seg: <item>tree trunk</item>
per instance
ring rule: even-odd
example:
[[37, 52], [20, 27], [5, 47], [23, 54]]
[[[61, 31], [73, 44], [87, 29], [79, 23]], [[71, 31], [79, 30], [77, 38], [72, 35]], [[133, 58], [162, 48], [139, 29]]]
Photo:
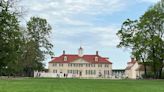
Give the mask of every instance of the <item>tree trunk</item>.
[[144, 67], [145, 78], [146, 77], [147, 79], [147, 70], [145, 60], [142, 58], [143, 63]]
[[152, 51], [153, 53], [152, 54], [153, 66], [154, 78], [156, 79], [158, 75], [157, 74], [156, 66], [155, 57], [155, 49], [153, 45]]
[[159, 71], [159, 78], [161, 79], [162, 78], [162, 74], [163, 66], [163, 62], [162, 64]]

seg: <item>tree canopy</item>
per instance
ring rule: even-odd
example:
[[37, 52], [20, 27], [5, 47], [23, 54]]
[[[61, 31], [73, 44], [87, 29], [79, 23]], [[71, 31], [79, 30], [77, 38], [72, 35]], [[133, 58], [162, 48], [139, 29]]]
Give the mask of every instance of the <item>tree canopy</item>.
[[120, 39], [120, 42], [117, 47], [124, 47], [132, 49], [132, 53], [138, 61], [142, 62], [144, 64], [145, 70], [145, 75], [147, 75], [147, 71], [146, 66], [151, 66], [152, 70], [154, 73], [154, 78], [161, 78], [162, 71], [164, 60], [164, 53], [163, 55], [164, 49], [164, 13], [162, 10], [164, 7], [162, 6], [163, 4], [163, 0], [157, 4], [153, 7], [152, 7], [148, 10], [137, 20], [132, 20], [128, 19], [123, 23], [121, 28], [118, 32], [117, 34]]
[[6, 1], [4, 0], [0, 1], [0, 48], [0, 75], [13, 75], [28, 76], [32, 76], [34, 70], [40, 70], [44, 69], [44, 65], [41, 61], [45, 60], [45, 54], [52, 55], [51, 49], [53, 45], [48, 41], [48, 36], [51, 31], [51, 27], [48, 23], [46, 19], [41, 18], [37, 17], [31, 17], [31, 18], [27, 23], [27, 28], [26, 28], [22, 30], [20, 24], [20, 23], [18, 20], [18, 12], [16, 11], [11, 11], [13, 2], [11, 1]]

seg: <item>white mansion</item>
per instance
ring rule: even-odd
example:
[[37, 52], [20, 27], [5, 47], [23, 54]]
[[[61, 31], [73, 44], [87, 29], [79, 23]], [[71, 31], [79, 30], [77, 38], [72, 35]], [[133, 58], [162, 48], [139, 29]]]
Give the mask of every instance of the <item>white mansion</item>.
[[144, 69], [142, 64], [141, 64], [133, 58], [127, 63], [127, 67], [124, 69], [112, 69], [112, 64], [107, 57], [103, 57], [99, 55], [98, 51], [96, 51], [96, 53], [92, 55], [89, 55], [83, 54], [83, 49], [81, 46], [78, 50], [78, 54], [66, 54], [64, 50], [63, 53], [63, 54], [57, 57], [52, 57], [52, 59], [48, 64], [48, 72], [39, 72], [35, 71], [34, 73], [34, 77], [59, 77], [64, 78], [62, 77], [75, 78], [104, 78], [117, 79], [121, 79], [126, 78], [133, 79], [142, 78], [142, 74], [144, 74]]
[[112, 63], [105, 57], [101, 57], [98, 53], [98, 51], [96, 51], [96, 54], [92, 55], [87, 55], [83, 54], [83, 49], [81, 46], [78, 50], [78, 54], [66, 54], [64, 50], [63, 53], [63, 54], [58, 57], [53, 57], [51, 62], [50, 60], [48, 67], [49, 73], [51, 73], [55, 74], [54, 77], [73, 77], [90, 78], [96, 78], [100, 77], [105, 78], [111, 77], [110, 76], [112, 72]]

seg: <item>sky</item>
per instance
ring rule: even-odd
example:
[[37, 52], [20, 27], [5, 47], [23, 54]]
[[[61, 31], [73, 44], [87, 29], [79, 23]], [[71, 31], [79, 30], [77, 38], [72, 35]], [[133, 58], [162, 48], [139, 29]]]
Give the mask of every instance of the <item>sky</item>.
[[[54, 46], [52, 50], [54, 52], [55, 56], [58, 56], [62, 54], [63, 50], [65, 50], [67, 54], [75, 54], [79, 53], [77, 51], [80, 46], [82, 46], [84, 50], [84, 54], [96, 54], [96, 51], [99, 51], [99, 55], [103, 56], [104, 57], [108, 57], [111, 62], [113, 63], [112, 67], [114, 68], [112, 69], [125, 69], [127, 62], [131, 60], [130, 59], [131, 53], [130, 55], [131, 50], [124, 48], [118, 48], [116, 47], [119, 42], [119, 39], [116, 34], [121, 27], [122, 23], [128, 18], [133, 19], [137, 19], [144, 14], [145, 11], [151, 6], [158, 2], [160, 0], [22, 0], [18, 3], [21, 8], [22, 6], [24, 11], [26, 11], [21, 20], [22, 25], [30, 19], [30, 17], [34, 16], [38, 16], [47, 19], [48, 23], [51, 25], [52, 29], [49, 40]], [[51, 59], [51, 58], [47, 56], [46, 60], [44, 62], [46, 65], [47, 68], [48, 63]]]

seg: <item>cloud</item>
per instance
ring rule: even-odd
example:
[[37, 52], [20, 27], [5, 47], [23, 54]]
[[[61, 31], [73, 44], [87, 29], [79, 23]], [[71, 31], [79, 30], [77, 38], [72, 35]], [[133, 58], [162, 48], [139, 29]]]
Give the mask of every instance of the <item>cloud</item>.
[[92, 29], [92, 30], [94, 34], [95, 32], [98, 39], [98, 43], [103, 47], [116, 47], [117, 44], [119, 40], [117, 36], [116, 35], [117, 32], [119, 28], [119, 26], [114, 25], [112, 26], [98, 27], [96, 27]]
[[[113, 21], [110, 21], [111, 14], [113, 17], [118, 12], [126, 10], [131, 0], [21, 0], [20, 5], [24, 6], [27, 10], [28, 11], [26, 16], [24, 16], [27, 22], [31, 16], [38, 16], [44, 18], [46, 18], [48, 22], [49, 22], [53, 29], [50, 37], [50, 41], [54, 46], [53, 51], [57, 54], [61, 54], [62, 50], [66, 50], [67, 52], [72, 53], [76, 52], [78, 47], [81, 45], [80, 41], [82, 41], [82, 45], [85, 49], [86, 53], [91, 53], [91, 51], [93, 51], [97, 50], [102, 51], [108, 55], [108, 50], [110, 49], [116, 48], [116, 46], [119, 40], [118, 39], [116, 35], [116, 33], [120, 26], [116, 25], [111, 25]], [[103, 16], [109, 16], [108, 18]]]
[[[51, 25], [53, 29], [54, 29], [52, 34], [55, 34], [53, 38], [56, 38], [56, 40], [71, 42], [71, 41], [76, 43], [76, 39], [80, 39], [79, 40], [83, 39], [83, 36], [89, 41], [94, 41], [98, 44], [102, 45], [103, 46], [115, 46], [118, 42], [118, 38], [116, 37], [116, 33], [119, 27], [113, 26], [106, 26], [102, 25], [98, 26], [94, 21], [91, 21], [92, 17], [97, 18], [99, 18], [98, 15], [105, 15], [107, 14], [108, 16], [115, 13], [119, 11], [121, 11], [127, 8], [129, 3], [130, 3], [130, 0], [81, 0], [21, 0], [20, 4], [28, 9], [28, 15], [25, 20], [28, 20], [30, 16], [39, 16], [47, 19], [48, 21]], [[142, 0], [140, 1], [149, 2], [155, 2], [158, 0]], [[79, 19], [79, 17], [83, 17], [84, 14], [86, 19]], [[90, 45], [94, 44], [91, 42], [91, 44], [87, 43]], [[89, 18], [86, 17], [87, 16], [89, 16]], [[86, 37], [90, 37], [90, 39], [88, 38]]]
[[[88, 49], [94, 49], [107, 48], [111, 48], [116, 47], [117, 44], [119, 40], [117, 36], [116, 35], [117, 30], [118, 32], [119, 27], [114, 25], [112, 26], [105, 26], [101, 27], [103, 26], [92, 27], [88, 27], [81, 29], [68, 29], [70, 30], [62, 29], [59, 30], [57, 29], [59, 32], [54, 33], [53, 36], [54, 38], [55, 36], [55, 40], [52, 42], [57, 45], [58, 48], [63, 48], [61, 49], [69, 47], [69, 49], [73, 49], [79, 47], [80, 45], [80, 41], [82, 41], [83, 46]], [[67, 45], [67, 46], [65, 45], [66, 43]]]
[[137, 0], [138, 2], [142, 2], [153, 3], [157, 3], [158, 1], [162, 1], [160, 0]]
[[69, 17], [64, 17], [63, 20], [64, 23], [67, 24], [77, 26], [92, 26], [92, 24], [90, 23], [78, 20], [67, 18]]
[[22, 0], [21, 5], [26, 6], [24, 7], [28, 7], [28, 10], [42, 13], [44, 12], [42, 11], [47, 12], [51, 12], [55, 15], [64, 15], [62, 16], [66, 15], [82, 13], [89, 14], [98, 14], [103, 12], [114, 13], [123, 9], [124, 9], [125, 6], [126, 8], [126, 3], [127, 3], [126, 1], [118, 0], [27, 0], [29, 1], [25, 0], [24, 1]]
[[24, 19], [27, 21], [29, 20], [31, 16], [38, 16], [44, 18], [46, 18], [55, 30], [56, 26], [64, 27], [73, 26], [79, 27], [94, 26], [95, 23], [90, 22], [90, 19], [86, 19], [82, 20], [83, 19], [79, 19], [79, 17], [83, 17], [84, 14], [85, 18], [87, 16], [89, 16], [89, 18], [95, 17], [95, 16], [103, 14], [114, 14], [114, 13], [122, 10], [128, 7], [127, 2], [128, 1], [116, 0], [22, 0], [19, 5], [25, 7], [26, 11], [28, 11], [27, 14]]

